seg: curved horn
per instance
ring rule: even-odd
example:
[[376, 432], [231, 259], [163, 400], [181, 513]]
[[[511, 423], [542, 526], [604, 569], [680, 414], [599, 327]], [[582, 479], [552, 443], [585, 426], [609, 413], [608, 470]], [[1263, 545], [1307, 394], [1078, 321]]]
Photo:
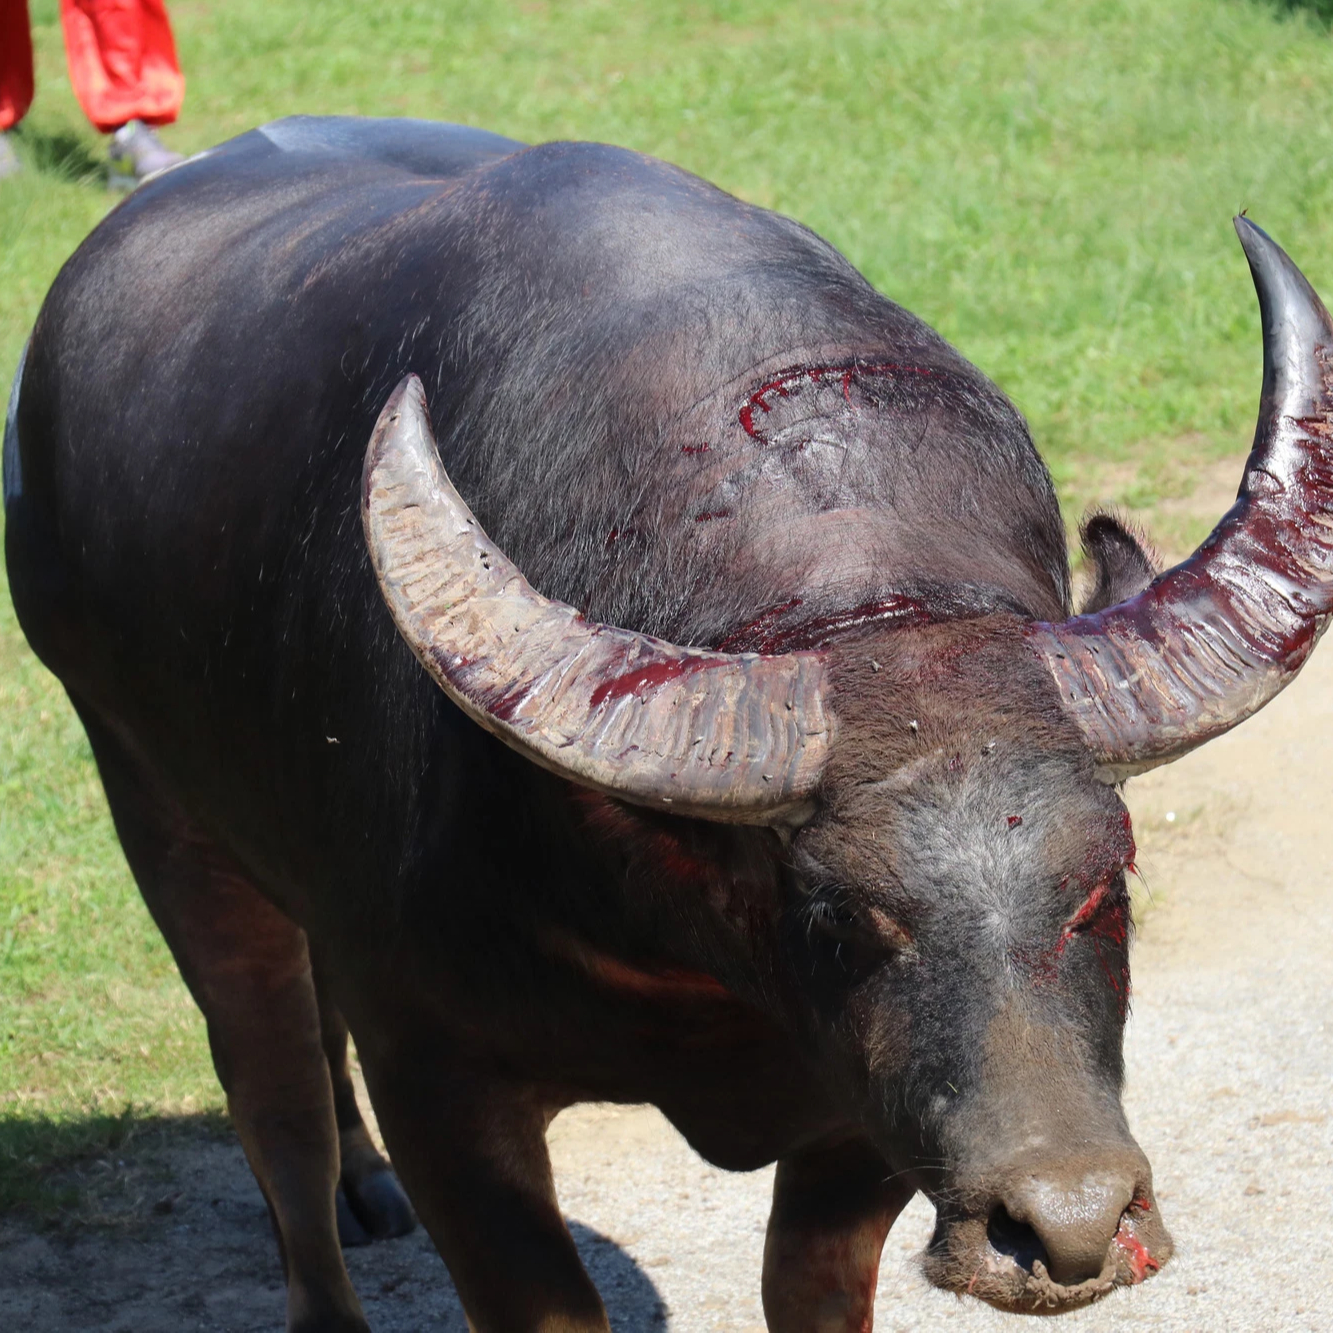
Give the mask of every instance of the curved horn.
[[409, 375], [388, 399], [374, 430], [365, 461], [362, 510], [366, 538], [381, 590], [403, 637], [446, 695], [476, 721], [522, 754], [563, 777], [636, 803], [725, 822], [770, 823], [797, 820], [819, 778], [831, 737], [832, 717], [824, 710], [825, 670], [819, 654], [741, 655], [684, 648], [638, 633], [586, 621], [573, 607], [540, 596], [484, 533], [446, 475], [436, 449], [420, 380]]
[[1263, 386], [1254, 443], [1236, 502], [1196, 552], [1128, 601], [1094, 614], [1032, 627], [1029, 639], [1049, 667], [1068, 711], [1075, 719], [1109, 782], [1168, 762], [1244, 720], [1275, 696], [1299, 671], [1333, 613], [1333, 323], [1316, 293], [1286, 254], [1258, 226], [1240, 216], [1234, 221], [1258, 291], [1264, 338]]

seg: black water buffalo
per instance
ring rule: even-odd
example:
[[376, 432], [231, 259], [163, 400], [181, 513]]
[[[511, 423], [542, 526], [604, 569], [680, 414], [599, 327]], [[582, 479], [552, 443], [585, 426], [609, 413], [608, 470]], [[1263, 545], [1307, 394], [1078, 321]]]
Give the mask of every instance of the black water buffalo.
[[1016, 1310], [1071, 1308], [1156, 1271], [1172, 1248], [1120, 1104], [1134, 841], [1116, 784], [1225, 730], [1265, 703], [1297, 671], [1333, 608], [1333, 462], [1328, 315], [1288, 258], [1250, 222], [1237, 221], [1264, 311], [1265, 377], [1256, 443], [1237, 503], [1194, 557], [1157, 578], [1136, 541], [1104, 515], [1084, 529], [1097, 588], [1074, 616], [1063, 526], [1049, 477], [1016, 410], [978, 371], [806, 229], [648, 157], [598, 144], [523, 145], [471, 130], [419, 123], [293, 119], [249, 133], [160, 177], [116, 209], [67, 263], [40, 313], [14, 393], [6, 450], [7, 565], [21, 624], [86, 724], [128, 861], [202, 1011], [236, 1127], [269, 1204], [286, 1264], [290, 1329], [364, 1329], [341, 1256], [336, 1218], [377, 1235], [411, 1225], [407, 1203], [365, 1134], [345, 1070], [346, 1015], [392, 1159], [478, 1330], [599, 1330], [608, 1325], [557, 1208], [543, 1133], [556, 1110], [584, 1099], [655, 1103], [708, 1160], [738, 1170], [778, 1161], [762, 1286], [771, 1330], [869, 1330], [878, 1257], [892, 1221], [919, 1188], [939, 1211], [926, 1269], [937, 1284]]

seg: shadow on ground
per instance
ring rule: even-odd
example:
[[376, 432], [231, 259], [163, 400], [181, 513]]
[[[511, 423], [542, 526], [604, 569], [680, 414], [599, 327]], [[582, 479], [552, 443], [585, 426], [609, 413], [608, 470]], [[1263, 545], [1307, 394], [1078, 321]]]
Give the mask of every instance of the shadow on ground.
[[130, 1105], [117, 1114], [95, 1113], [80, 1117], [55, 1120], [33, 1115], [0, 1114], [0, 1218], [19, 1213], [41, 1228], [87, 1225], [131, 1224], [156, 1184], [165, 1183], [163, 1152], [190, 1141], [217, 1141], [232, 1135], [226, 1118], [219, 1112], [174, 1116], [140, 1112]]
[[106, 161], [98, 152], [95, 144], [72, 129], [66, 128], [48, 130], [24, 121], [13, 132], [20, 146], [20, 152], [26, 164], [38, 172], [72, 182], [85, 182], [106, 177]]
[[[233, 1134], [220, 1115], [140, 1118], [131, 1113], [56, 1124], [10, 1117], [0, 1120], [0, 1280], [0, 1328], [36, 1333], [81, 1333], [85, 1330], [164, 1333], [185, 1327], [229, 1333], [278, 1333], [284, 1322], [284, 1287], [265, 1205]], [[409, 1236], [345, 1252], [349, 1270], [375, 1333], [466, 1333], [467, 1325], [447, 1271], [421, 1229]], [[628, 1333], [666, 1326], [667, 1308], [652, 1281], [622, 1248], [593, 1228], [571, 1221], [577, 1247], [606, 1304], [613, 1328]]]

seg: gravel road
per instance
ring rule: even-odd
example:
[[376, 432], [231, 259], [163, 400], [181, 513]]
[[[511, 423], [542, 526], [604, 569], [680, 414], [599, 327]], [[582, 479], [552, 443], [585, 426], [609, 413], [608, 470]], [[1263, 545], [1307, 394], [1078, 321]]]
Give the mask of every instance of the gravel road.
[[[1159, 1278], [1062, 1320], [1070, 1329], [1218, 1333], [1326, 1329], [1333, 1325], [1333, 1138], [1327, 1005], [1333, 984], [1333, 646], [1326, 644], [1297, 683], [1256, 719], [1192, 756], [1130, 785], [1141, 867], [1154, 899], [1143, 914], [1134, 959], [1135, 998], [1129, 1030], [1127, 1107], [1133, 1128], [1154, 1165], [1161, 1204], [1178, 1252]], [[282, 1322], [282, 1289], [262, 1204], [235, 1145], [208, 1139], [155, 1142], [150, 1137], [111, 1168], [139, 1181], [130, 1215], [68, 1234], [42, 1235], [13, 1220], [0, 1222], [0, 1328], [42, 1333], [90, 1330], [278, 1330]], [[618, 1330], [763, 1332], [758, 1283], [771, 1172], [736, 1177], [706, 1167], [651, 1110], [584, 1107], [560, 1116], [550, 1132], [561, 1199]], [[419, 1234], [349, 1255], [354, 1279], [379, 1333], [427, 1329], [463, 1333], [466, 1328], [442, 1265]], [[1019, 1319], [933, 1291], [920, 1276], [918, 1256], [931, 1227], [931, 1209], [918, 1198], [899, 1222], [886, 1245], [877, 1302], [876, 1330], [962, 1333], [1016, 1326]]]

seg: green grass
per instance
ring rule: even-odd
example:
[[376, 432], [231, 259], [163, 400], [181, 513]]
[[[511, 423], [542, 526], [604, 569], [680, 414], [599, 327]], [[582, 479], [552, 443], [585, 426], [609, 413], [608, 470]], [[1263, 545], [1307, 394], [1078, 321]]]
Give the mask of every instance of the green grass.
[[1333, 0], [1272, 0], [1280, 9], [1289, 12], [1304, 12], [1314, 16], [1318, 20], [1326, 24], [1333, 24]]
[[201, 1022], [141, 901], [116, 842], [86, 738], [56, 681], [36, 662], [21, 636], [7, 594], [0, 603], [0, 1210], [39, 1202], [63, 1209], [69, 1180], [47, 1179], [47, 1168], [121, 1145], [144, 1116], [217, 1114], [223, 1102], [211, 1070]]
[[[407, 3], [174, 0], [171, 9], [189, 85], [184, 117], [165, 138], [192, 151], [274, 117], [302, 111], [427, 116], [478, 124], [527, 140], [576, 137], [615, 141], [673, 160], [747, 198], [792, 214], [832, 239], [880, 288], [930, 321], [1001, 384], [1026, 413], [1073, 513], [1094, 498], [1144, 505], [1188, 491], [1196, 465], [1247, 446], [1261, 363], [1255, 302], [1229, 217], [1242, 207], [1286, 245], [1316, 284], [1333, 293], [1333, 47], [1320, 0], [985, 0], [659, 3]], [[0, 615], [0, 1204], [29, 1198], [41, 1163], [106, 1147], [126, 1116], [215, 1112], [219, 1102], [199, 1022], [133, 889], [110, 828], [87, 746], [57, 686], [30, 657], [5, 600]], [[49, 281], [111, 202], [94, 177], [105, 148], [82, 119], [66, 82], [55, 0], [33, 0], [39, 92], [19, 145], [30, 170], [0, 184], [0, 375], [7, 381]]]

